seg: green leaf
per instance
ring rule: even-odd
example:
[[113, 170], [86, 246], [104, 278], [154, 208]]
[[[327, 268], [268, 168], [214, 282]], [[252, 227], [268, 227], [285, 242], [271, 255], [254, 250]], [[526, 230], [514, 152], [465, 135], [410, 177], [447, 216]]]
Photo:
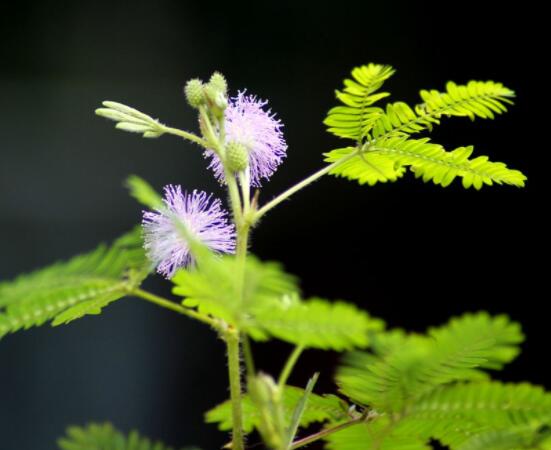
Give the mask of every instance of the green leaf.
[[[402, 177], [405, 172], [405, 168], [394, 160], [385, 155], [374, 153], [361, 153], [354, 147], [346, 147], [348, 148], [336, 149], [324, 154], [326, 162], [332, 163], [349, 158], [347, 161], [337, 166], [329, 172], [329, 174], [353, 180], [357, 180], [359, 184], [367, 184], [371, 186], [379, 182], [393, 182]], [[351, 155], [356, 152], [358, 156], [350, 158]]]
[[[337, 422], [347, 418], [347, 412], [348, 406], [344, 401], [333, 395], [322, 395], [310, 394], [304, 411], [300, 420], [300, 426], [304, 427], [316, 422]], [[207, 412], [204, 420], [208, 423], [217, 423], [220, 430], [224, 431], [232, 429], [232, 421], [231, 402], [228, 400]], [[259, 412], [252, 402], [248, 394], [244, 394], [242, 398], [243, 414], [243, 428], [246, 433], [250, 432], [259, 425], [260, 417]], [[304, 395], [304, 389], [291, 386], [285, 386], [283, 393], [283, 405], [286, 422], [290, 423], [291, 418], [297, 404]]]
[[551, 418], [551, 393], [546, 392], [543, 388], [526, 383], [514, 384], [505, 384], [493, 381], [488, 381], [477, 383], [463, 383], [441, 387], [420, 398], [407, 409], [406, 414], [411, 420], [421, 420], [429, 422], [453, 422], [456, 427], [462, 426], [457, 422], [467, 420], [493, 428], [502, 428], [528, 425], [534, 423], [540, 424], [549, 422]]
[[120, 103], [111, 101], [102, 101], [103, 108], [99, 108], [95, 110], [96, 115], [103, 117], [116, 122], [116, 128], [124, 131], [143, 134], [143, 137], [150, 138], [156, 138], [165, 133], [166, 129], [159, 121], [135, 109]]
[[315, 385], [317, 383], [319, 376], [319, 372], [316, 372], [309, 380], [306, 387], [302, 397], [298, 401], [293, 412], [288, 429], [287, 445], [286, 446], [287, 450], [291, 450], [294, 439], [296, 435], [304, 414], [308, 400], [311, 395]]
[[442, 114], [428, 114], [421, 112], [418, 114], [404, 102], [397, 102], [395, 103], [386, 105], [386, 111], [379, 116], [373, 126], [372, 135], [375, 139], [386, 137], [391, 135], [395, 136], [412, 134], [420, 132], [424, 130], [431, 130], [434, 125], [439, 124], [439, 119]]
[[111, 424], [106, 423], [104, 424], [90, 424], [85, 427], [72, 427], [68, 428], [66, 436], [58, 440], [58, 445], [60, 450], [173, 450], [173, 447], [169, 447], [158, 441], [154, 442], [141, 436], [135, 430], [126, 435], [114, 429]]
[[305, 347], [336, 350], [340, 351], [358, 347], [364, 347], [368, 345], [368, 332], [383, 330], [384, 324], [381, 320], [372, 318], [365, 312], [348, 303], [340, 302], [331, 303], [322, 299], [314, 298], [304, 302], [296, 302], [286, 305], [268, 308], [259, 311], [254, 315], [253, 323], [268, 334], [282, 340]]
[[394, 70], [389, 66], [374, 64], [370, 64], [354, 68], [351, 73], [353, 79], [345, 79], [343, 91], [336, 91], [336, 95], [343, 105], [332, 108], [329, 112], [324, 122], [328, 127], [328, 131], [340, 137], [360, 140], [367, 135], [382, 112], [380, 108], [371, 106], [377, 101], [389, 95], [385, 92], [374, 94], [382, 85], [385, 80], [392, 76]]
[[239, 297], [239, 281], [235, 276], [238, 271], [238, 260], [233, 256], [220, 256], [204, 253], [198, 258], [198, 264], [194, 267], [182, 269], [171, 279], [175, 285], [173, 289], [174, 294], [184, 297], [183, 305], [190, 307], [197, 307], [201, 312], [223, 319], [232, 324], [246, 327], [249, 322], [248, 328], [251, 333], [255, 334], [254, 328], [250, 322], [250, 316], [258, 309], [276, 306], [289, 300], [298, 290], [296, 278], [284, 272], [280, 265], [274, 262], [262, 262], [251, 255], [247, 258], [242, 288], [243, 296]]
[[495, 114], [500, 114], [506, 112], [506, 104], [512, 104], [511, 98], [515, 97], [515, 93], [501, 84], [491, 81], [471, 81], [466, 85], [457, 85], [451, 81], [446, 84], [446, 92], [441, 92], [434, 90], [423, 90], [419, 93], [424, 102], [416, 107], [418, 114], [428, 114], [434, 117], [439, 117], [443, 115], [452, 116], [466, 116], [473, 120], [477, 117], [485, 119], [493, 119]]
[[466, 85], [457, 85], [450, 81], [446, 87], [446, 92], [439, 92], [435, 90], [424, 90], [420, 92], [424, 103], [416, 106], [415, 111], [403, 102], [397, 102], [393, 104], [387, 104], [385, 112], [380, 114], [373, 125], [372, 137], [378, 139], [393, 136], [400, 136], [417, 133], [426, 130], [431, 130], [432, 126], [440, 123], [440, 118], [444, 116], [466, 116], [472, 119], [476, 117], [487, 119], [493, 119], [495, 114], [501, 114], [507, 111], [506, 104], [511, 104], [515, 93], [501, 84], [490, 81], [471, 81]]
[[430, 330], [430, 337], [413, 336], [401, 340], [400, 345], [389, 346], [386, 353], [378, 355], [354, 352], [347, 355], [337, 374], [337, 382], [344, 393], [359, 403], [372, 406], [383, 412], [401, 412], [410, 404], [439, 386], [458, 380], [479, 380], [485, 377], [479, 370], [483, 368], [499, 368], [514, 357], [518, 352], [517, 344], [523, 339], [518, 325], [509, 322], [505, 316], [490, 317], [485, 312], [453, 320], [447, 326]]
[[162, 199], [152, 187], [143, 179], [135, 175], [130, 175], [127, 180], [127, 186], [132, 196], [140, 203], [150, 208], [162, 210], [166, 209]]
[[512, 428], [497, 430], [492, 430], [478, 434], [465, 441], [462, 445], [455, 447], [458, 450], [542, 450], [551, 449], [551, 442], [545, 434], [542, 435], [531, 427], [524, 427], [522, 428]]
[[326, 155], [326, 161], [333, 163], [340, 160], [345, 161], [329, 172], [334, 175], [356, 180], [361, 184], [367, 183], [372, 185], [378, 182], [395, 181], [404, 174], [404, 166], [410, 166], [417, 178], [421, 178], [425, 182], [431, 181], [443, 187], [449, 186], [457, 176], [462, 178], [462, 183], [465, 188], [473, 187], [478, 190], [484, 185], [505, 184], [521, 187], [525, 185], [526, 176], [517, 170], [510, 169], [503, 163], [489, 161], [487, 156], [480, 156], [473, 159], [469, 159], [473, 151], [473, 147], [460, 147], [450, 152], [446, 151], [441, 145], [430, 142], [428, 138], [418, 139], [409, 139], [405, 137], [389, 137], [364, 146], [358, 156], [347, 159], [356, 150], [351, 148], [334, 150]]
[[392, 425], [389, 418], [381, 417], [372, 422], [363, 423], [346, 428], [338, 432], [328, 435], [325, 439], [327, 443], [326, 448], [329, 450], [365, 450], [369, 449], [388, 450], [431, 450], [430, 446], [425, 444], [424, 440], [413, 436], [396, 435], [392, 433]]
[[108, 304], [127, 295], [131, 290], [139, 286], [148, 273], [150, 266], [143, 251], [140, 229], [136, 229], [118, 239], [109, 247], [102, 245], [92, 252], [78, 256], [66, 262], [57, 264], [19, 277], [12, 281], [0, 284], [0, 337], [8, 333], [40, 325], [50, 320], [56, 325], [69, 322], [88, 314], [97, 314]]

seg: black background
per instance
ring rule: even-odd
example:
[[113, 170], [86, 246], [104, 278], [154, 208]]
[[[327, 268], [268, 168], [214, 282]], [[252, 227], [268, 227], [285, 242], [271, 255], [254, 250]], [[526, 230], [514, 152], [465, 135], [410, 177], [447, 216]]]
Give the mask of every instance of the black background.
[[[196, 76], [207, 78], [214, 69], [226, 74], [234, 91], [245, 88], [266, 99], [284, 122], [289, 157], [262, 191], [263, 201], [322, 166], [321, 154], [343, 143], [325, 132], [321, 120], [335, 102], [333, 93], [352, 67], [372, 61], [393, 65], [399, 70], [387, 86], [395, 98], [415, 103], [419, 88], [443, 88], [446, 80], [495, 79], [516, 90], [518, 98], [510, 113], [493, 121], [452, 120], [434, 132], [432, 138], [450, 148], [473, 143], [477, 151], [525, 172], [530, 179], [525, 190], [508, 187], [485, 188], [480, 192], [463, 190], [458, 182], [446, 189], [422, 184], [410, 176], [396, 184], [369, 187], [333, 178], [323, 179], [268, 215], [252, 238], [252, 250], [261, 257], [282, 261], [290, 272], [300, 275], [305, 294], [352, 300], [392, 325], [420, 331], [455, 314], [483, 309], [508, 314], [522, 323], [528, 339], [522, 356], [499, 377], [510, 381], [528, 380], [551, 387], [548, 353], [545, 277], [548, 222], [543, 216], [549, 204], [544, 195], [545, 122], [538, 122], [537, 105], [549, 96], [537, 81], [544, 72], [542, 12], [529, 2], [512, 7], [484, 2], [335, 2], [331, 3], [138, 1], [126, 3], [23, 1], [0, 6], [0, 104], [0, 276], [1, 280], [94, 247], [99, 241], [111, 240], [140, 221], [140, 207], [128, 197], [122, 183], [129, 173], [139, 174], [159, 188], [170, 182], [223, 194], [210, 175], [197, 147], [170, 137], [148, 140], [113, 130], [112, 125], [92, 113], [104, 98], [128, 103], [172, 125], [194, 130], [196, 121], [180, 93], [185, 80]], [[174, 445], [198, 444], [207, 449], [220, 445], [225, 437], [203, 423], [201, 413], [227, 396], [223, 344], [204, 327], [131, 298], [109, 306], [101, 318], [87, 318], [66, 327], [35, 329], [4, 338], [0, 343], [0, 450], [51, 450], [67, 424], [109, 420], [126, 430], [134, 427]], [[323, 370], [318, 391], [333, 389], [330, 376], [337, 355], [323, 352], [308, 352], [290, 381], [303, 385], [313, 370]], [[259, 367], [275, 373], [290, 349], [281, 343], [255, 347]], [[167, 284], [157, 277], [147, 282], [148, 287], [169, 295]]]

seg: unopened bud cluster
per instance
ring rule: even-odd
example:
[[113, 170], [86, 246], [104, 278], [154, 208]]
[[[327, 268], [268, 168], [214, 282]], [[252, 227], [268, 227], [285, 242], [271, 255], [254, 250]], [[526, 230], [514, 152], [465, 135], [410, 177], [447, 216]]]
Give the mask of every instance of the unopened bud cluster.
[[211, 111], [216, 115], [221, 115], [227, 106], [227, 83], [225, 78], [220, 72], [215, 72], [210, 78], [208, 83], [203, 83], [203, 81], [199, 79], [193, 79], [187, 82], [184, 91], [188, 104], [194, 108], [198, 108], [204, 105], [208, 106]]

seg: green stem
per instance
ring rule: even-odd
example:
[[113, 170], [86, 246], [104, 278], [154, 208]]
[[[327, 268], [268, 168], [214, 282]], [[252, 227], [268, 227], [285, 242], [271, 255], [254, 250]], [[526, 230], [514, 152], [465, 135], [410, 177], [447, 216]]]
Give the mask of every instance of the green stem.
[[294, 194], [331, 171], [342, 164], [355, 157], [359, 154], [359, 150], [358, 150], [323, 168], [285, 191], [270, 201], [257, 211], [254, 217], [253, 223], [255, 223], [267, 212]]
[[192, 133], [182, 130], [162, 125], [162, 130], [166, 133], [178, 136], [198, 144], [205, 148], [208, 148], [208, 143], [207, 141]]
[[243, 348], [243, 352], [245, 364], [247, 371], [247, 375], [252, 378], [256, 373], [254, 361], [252, 353], [252, 350], [249, 337], [244, 333], [242, 337]]
[[302, 447], [318, 440], [329, 435], [365, 421], [365, 417], [360, 417], [343, 423], [331, 428], [327, 428], [320, 431], [304, 438], [297, 440], [293, 442], [290, 448], [293, 450]]
[[249, 168], [239, 173], [239, 183], [241, 187], [241, 191], [243, 200], [243, 213], [245, 217], [249, 213], [251, 204], [250, 203], [250, 189]]
[[[225, 173], [225, 177], [228, 189], [235, 225], [237, 229], [238, 233], [241, 227], [243, 221], [242, 214], [242, 208], [240, 196], [238, 187], [237, 182], [234, 175], [226, 169]], [[239, 234], [238, 239], [239, 241]]]
[[278, 386], [283, 389], [297, 361], [305, 347], [299, 345], [295, 347], [293, 351], [288, 358], [278, 380]]
[[221, 327], [219, 322], [192, 309], [184, 307], [176, 303], [164, 298], [138, 288], [129, 292], [129, 294], [145, 300], [162, 307], [171, 310], [207, 324], [219, 331]]
[[244, 450], [244, 439], [242, 421], [241, 381], [239, 346], [239, 333], [234, 329], [230, 329], [225, 334], [225, 340], [227, 345], [228, 365], [228, 369], [230, 385], [230, 393], [232, 408], [233, 431], [232, 440], [232, 450]]

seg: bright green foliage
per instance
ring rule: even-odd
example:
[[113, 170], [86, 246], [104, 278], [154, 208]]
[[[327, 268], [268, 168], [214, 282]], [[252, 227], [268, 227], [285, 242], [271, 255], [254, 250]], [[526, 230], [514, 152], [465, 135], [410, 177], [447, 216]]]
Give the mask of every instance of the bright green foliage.
[[422, 90], [420, 93], [423, 103], [416, 108], [418, 114], [426, 114], [437, 118], [443, 115], [452, 116], [466, 116], [474, 120], [475, 117], [486, 119], [493, 119], [495, 114], [500, 114], [506, 111], [505, 104], [512, 104], [511, 98], [515, 96], [515, 93], [501, 84], [491, 81], [471, 81], [464, 85], [457, 85], [451, 81], [446, 84], [446, 92], [441, 92], [434, 90]]
[[243, 294], [241, 298], [237, 295], [240, 281], [235, 278], [239, 262], [234, 256], [224, 256], [218, 257], [204, 251], [199, 257], [196, 266], [179, 270], [171, 281], [176, 285], [173, 289], [174, 294], [184, 297], [183, 305], [190, 307], [196, 307], [202, 312], [225, 320], [231, 324], [245, 328], [254, 334], [254, 327], [250, 317], [255, 310], [270, 307], [286, 301], [290, 296], [298, 291], [295, 278], [284, 272], [279, 264], [274, 262], [262, 262], [251, 255], [247, 259], [243, 281]]
[[61, 263], [21, 276], [12, 281], [0, 284], [0, 337], [8, 333], [40, 325], [52, 319], [54, 325], [70, 322], [87, 314], [99, 314], [102, 308], [112, 302], [125, 296], [133, 289], [137, 287], [149, 272], [149, 265], [144, 254], [139, 228], [117, 239], [110, 247], [102, 245], [92, 252], [75, 257], [67, 262]]
[[445, 326], [429, 329], [426, 335], [408, 335], [398, 330], [375, 334], [371, 340], [371, 352], [354, 352], [349, 354], [337, 374], [337, 381], [343, 393], [376, 413], [369, 420], [327, 437], [328, 447], [333, 450], [359, 450], [372, 448], [389, 450], [427, 448], [431, 438], [455, 450], [497, 449], [510, 450], [541, 448], [549, 437], [545, 432], [551, 425], [551, 394], [528, 384], [505, 384], [490, 381], [482, 369], [500, 369], [517, 356], [523, 337], [520, 327], [505, 316], [492, 317], [484, 312], [453, 319]]
[[110, 424], [105, 424], [91, 424], [86, 427], [70, 427], [67, 431], [67, 436], [59, 439], [58, 444], [60, 450], [173, 450], [173, 447], [169, 447], [159, 442], [154, 442], [146, 438], [141, 437], [135, 430], [126, 435], [118, 431]]
[[345, 358], [345, 362], [338, 372], [337, 381], [343, 392], [359, 403], [372, 406], [381, 411], [397, 413], [408, 407], [412, 403], [438, 386], [458, 380], [481, 379], [480, 368], [494, 368], [512, 360], [518, 352], [517, 344], [521, 342], [523, 337], [517, 324], [511, 323], [502, 315], [494, 318], [482, 313], [477, 315], [467, 315], [459, 319], [452, 320], [449, 325], [429, 331], [429, 336], [423, 338], [415, 337], [411, 339], [404, 338], [400, 344], [390, 348], [388, 352], [375, 358], [365, 358], [362, 353], [351, 353]]
[[424, 442], [424, 440], [413, 436], [402, 435], [392, 432], [392, 422], [386, 417], [381, 417], [372, 422], [364, 423], [347, 428], [339, 432], [329, 435], [326, 439], [327, 443], [326, 448], [329, 450], [431, 450], [431, 447]]
[[403, 419], [395, 425], [396, 432], [403, 434], [420, 436], [426, 439], [435, 438], [454, 448], [470, 440], [474, 434], [498, 430], [515, 430], [533, 436], [541, 426], [551, 423], [551, 394], [538, 387], [527, 384], [505, 384], [487, 381], [478, 383], [465, 383], [443, 386], [422, 397], [405, 410]]
[[332, 108], [324, 122], [329, 127], [328, 131], [340, 137], [354, 139], [359, 141], [368, 134], [375, 122], [381, 116], [381, 109], [371, 105], [390, 94], [382, 92], [374, 94], [382, 85], [385, 80], [392, 76], [394, 70], [389, 66], [370, 64], [352, 69], [351, 75], [353, 79], [345, 79], [343, 91], [336, 91], [336, 97], [345, 105]]
[[351, 158], [342, 163], [331, 171], [330, 174], [346, 178], [350, 180], [357, 180], [359, 184], [367, 184], [372, 186], [379, 182], [395, 181], [404, 175], [406, 168], [402, 165], [385, 155], [373, 152], [365, 153], [358, 152], [355, 147], [345, 147], [347, 148], [337, 149], [325, 154], [325, 161], [331, 163], [337, 162], [349, 157], [357, 152], [357, 156]]
[[[304, 427], [315, 422], [337, 422], [348, 418], [347, 411], [348, 406], [344, 401], [333, 395], [327, 395], [321, 396], [313, 393], [309, 395], [308, 400], [300, 421], [300, 425]], [[231, 430], [232, 425], [231, 402], [228, 400], [206, 413], [205, 419], [207, 423], [217, 423], [220, 430]], [[291, 386], [286, 386], [283, 391], [282, 405], [283, 404], [286, 423], [290, 423], [295, 407], [304, 395], [304, 389]], [[259, 414], [259, 410], [253, 404], [248, 394], [243, 395], [243, 427], [246, 432], [251, 432], [258, 424], [260, 419]]]
[[[362, 184], [374, 185], [379, 182], [395, 181], [403, 175], [407, 166], [415, 173], [416, 177], [446, 187], [457, 177], [462, 178], [464, 188], [474, 187], [479, 190], [483, 185], [504, 184], [522, 187], [526, 178], [520, 171], [510, 169], [502, 162], [491, 162], [485, 155], [472, 158], [473, 146], [460, 147], [452, 151], [446, 151], [443, 146], [430, 142], [427, 138], [411, 139], [409, 135], [432, 129], [443, 116], [460, 116], [490, 119], [506, 111], [506, 105], [512, 103], [513, 92], [501, 84], [490, 81], [471, 81], [465, 85], [457, 85], [452, 82], [447, 83], [445, 92], [422, 90], [421, 95], [423, 103], [413, 108], [403, 102], [387, 103], [386, 109], [370, 106], [375, 101], [389, 94], [384, 93], [379, 96], [373, 93], [393, 71], [385, 66], [370, 65], [354, 69], [353, 74], [370, 73], [374, 82], [362, 85], [359, 77], [355, 77], [356, 81], [345, 80], [346, 91], [337, 93], [337, 97], [347, 106], [339, 106], [331, 109], [325, 122], [330, 126], [329, 131], [341, 137], [353, 139], [357, 142], [356, 147], [348, 147], [334, 150], [325, 154], [325, 161], [336, 165], [329, 174], [355, 180]], [[361, 101], [364, 97], [371, 100]]]
[[250, 254], [246, 263], [242, 298], [238, 297], [239, 281], [234, 277], [239, 263], [233, 256], [216, 257], [206, 254], [198, 260], [197, 266], [179, 270], [171, 281], [175, 284], [173, 293], [185, 298], [183, 304], [188, 307], [197, 307], [200, 312], [222, 319], [249, 334], [256, 340], [265, 340], [269, 337], [276, 337], [285, 341], [306, 347], [339, 350], [351, 349], [355, 347], [365, 347], [368, 343], [368, 331], [382, 329], [383, 325], [380, 320], [370, 318], [368, 314], [347, 303], [341, 302], [332, 303], [318, 298], [303, 302], [297, 295], [298, 289], [295, 278], [284, 272], [279, 264], [272, 262], [261, 262]]
[[347, 350], [357, 347], [364, 347], [368, 345], [368, 332], [382, 330], [385, 324], [378, 319], [373, 319], [365, 312], [358, 309], [352, 304], [341, 302], [330, 302], [317, 298], [302, 302], [296, 302], [278, 307], [261, 310], [255, 316], [256, 325], [272, 337], [305, 347], [328, 349], [339, 351]]
[[473, 151], [473, 147], [460, 147], [448, 153], [441, 145], [430, 142], [428, 138], [418, 139], [409, 139], [405, 137], [389, 137], [365, 146], [360, 150], [355, 148], [337, 149], [326, 154], [325, 161], [333, 163], [357, 151], [357, 156], [334, 168], [330, 173], [334, 175], [356, 180], [361, 184], [367, 183], [371, 186], [377, 182], [395, 181], [404, 174], [405, 167], [409, 166], [418, 178], [422, 178], [424, 182], [431, 181], [443, 187], [449, 186], [456, 177], [460, 177], [465, 188], [473, 187], [478, 190], [484, 185], [501, 184], [507, 184], [519, 187], [524, 186], [526, 178], [520, 171], [510, 169], [503, 163], [489, 161], [487, 156], [479, 156], [473, 159], [469, 159]]
[[390, 135], [406, 135], [432, 129], [433, 125], [440, 124], [439, 119], [443, 116], [466, 116], [473, 120], [477, 117], [485, 119], [493, 119], [495, 114], [501, 114], [507, 111], [505, 104], [512, 104], [511, 98], [514, 97], [514, 92], [505, 87], [501, 83], [475, 81], [471, 81], [466, 85], [459, 86], [452, 82], [447, 83], [445, 92], [421, 90], [420, 94], [424, 103], [416, 106], [415, 111], [402, 101], [387, 105], [385, 113], [379, 117], [373, 127], [372, 138], [386, 137]]
[[551, 434], [548, 429], [539, 430], [535, 430], [531, 427], [526, 427], [522, 428], [513, 428], [497, 430], [493, 430], [475, 435], [456, 448], [458, 450], [547, 450], [551, 449]]

